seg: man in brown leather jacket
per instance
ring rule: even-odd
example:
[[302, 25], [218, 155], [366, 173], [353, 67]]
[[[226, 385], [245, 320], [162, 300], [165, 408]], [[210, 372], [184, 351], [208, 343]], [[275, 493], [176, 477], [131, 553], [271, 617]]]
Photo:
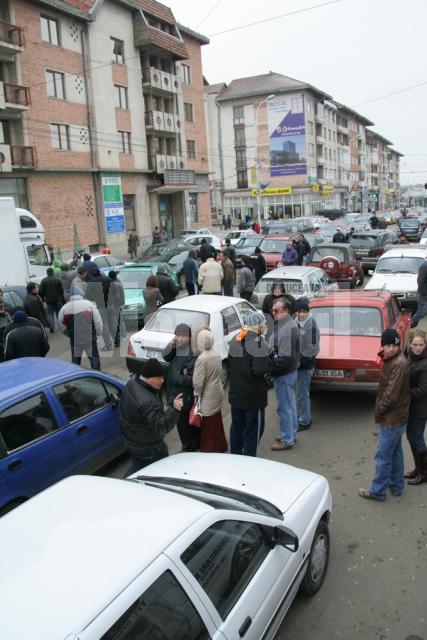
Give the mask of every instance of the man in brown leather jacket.
[[394, 329], [386, 329], [381, 336], [381, 348], [379, 355], [383, 362], [377, 394], [375, 408], [375, 420], [379, 427], [379, 437], [375, 459], [375, 473], [370, 489], [359, 489], [359, 495], [364, 498], [381, 501], [385, 501], [387, 487], [394, 496], [400, 496], [404, 487], [404, 475], [402, 442], [402, 436], [405, 431], [409, 415], [409, 408], [411, 399], [410, 378], [410, 371], [408, 362], [400, 352], [400, 336]]

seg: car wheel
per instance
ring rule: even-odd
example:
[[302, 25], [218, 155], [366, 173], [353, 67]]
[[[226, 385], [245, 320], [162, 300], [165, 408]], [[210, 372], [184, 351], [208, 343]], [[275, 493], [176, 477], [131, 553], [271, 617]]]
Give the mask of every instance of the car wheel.
[[358, 282], [358, 286], [362, 287], [364, 283], [364, 275], [365, 277], [364, 271], [362, 268], [361, 271], [360, 277]]
[[223, 388], [225, 388], [228, 382], [229, 376], [229, 369], [228, 364], [224, 361], [222, 364], [221, 381]]
[[26, 501], [26, 498], [22, 498], [20, 499], [16, 499], [6, 504], [4, 507], [0, 509], [0, 517], [1, 517], [5, 515]]
[[318, 524], [311, 547], [306, 573], [300, 586], [300, 591], [307, 595], [313, 595], [317, 593], [323, 582], [327, 572], [330, 548], [330, 540], [329, 531], [327, 523], [322, 520]]

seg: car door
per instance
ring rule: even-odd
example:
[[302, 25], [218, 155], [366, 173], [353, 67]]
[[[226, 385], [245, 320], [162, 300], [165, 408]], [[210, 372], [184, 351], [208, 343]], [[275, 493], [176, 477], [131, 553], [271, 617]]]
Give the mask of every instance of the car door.
[[[95, 375], [73, 378], [53, 387], [53, 391], [62, 408], [65, 418], [65, 423], [68, 427], [75, 455], [75, 473], [93, 472], [123, 450], [122, 438], [120, 430], [120, 415], [117, 400], [121, 393], [120, 387], [112, 384]], [[116, 400], [111, 398], [111, 393], [115, 396]]]
[[234, 336], [240, 331], [242, 324], [237, 313], [235, 308], [231, 305], [221, 311], [220, 315], [221, 315], [223, 334], [224, 353], [227, 354], [228, 352], [228, 345]]
[[69, 432], [60, 423], [59, 417], [53, 410], [48, 391], [39, 391], [3, 407], [0, 413], [0, 452], [0, 471], [7, 489], [7, 496], [0, 495], [0, 508], [10, 500], [19, 497], [30, 497], [69, 474], [75, 466], [75, 454]]
[[247, 324], [247, 320], [249, 315], [256, 310], [254, 306], [248, 302], [240, 302], [235, 305], [235, 307], [240, 317], [242, 325]]

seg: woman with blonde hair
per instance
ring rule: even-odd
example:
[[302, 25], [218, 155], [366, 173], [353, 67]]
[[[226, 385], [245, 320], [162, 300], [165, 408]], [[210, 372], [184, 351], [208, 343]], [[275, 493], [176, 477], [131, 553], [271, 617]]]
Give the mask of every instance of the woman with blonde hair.
[[406, 431], [407, 438], [410, 445], [416, 468], [405, 474], [409, 485], [416, 485], [427, 482], [427, 449], [424, 434], [427, 417], [427, 334], [419, 329], [411, 329], [409, 333], [409, 351], [408, 358], [410, 365], [411, 387], [411, 400], [409, 416]]
[[202, 417], [201, 428], [201, 437], [200, 452], [225, 452], [228, 448], [222, 420], [221, 408], [224, 394], [221, 376], [222, 372], [222, 360], [220, 354], [213, 350], [214, 338], [212, 331], [208, 328], [201, 328], [195, 335], [195, 350], [198, 354], [194, 368], [193, 379], [194, 395], [198, 400]]

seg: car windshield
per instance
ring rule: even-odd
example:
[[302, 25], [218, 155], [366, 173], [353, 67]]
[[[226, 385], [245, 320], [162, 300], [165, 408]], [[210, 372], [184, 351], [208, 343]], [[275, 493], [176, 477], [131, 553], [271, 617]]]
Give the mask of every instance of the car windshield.
[[117, 277], [122, 283], [125, 289], [143, 289], [146, 285], [146, 283], [148, 278], [152, 273], [151, 267], [150, 269], [123, 269], [117, 272]]
[[329, 247], [325, 247], [321, 246], [316, 248], [313, 252], [311, 260], [314, 262], [320, 262], [324, 258], [328, 256], [332, 256], [338, 259], [339, 261], [344, 262], [348, 260], [348, 255], [346, 251], [341, 248]]
[[350, 244], [354, 247], [361, 247], [372, 248], [376, 246], [377, 242], [377, 236], [362, 236], [354, 234], [350, 238]]
[[145, 256], [152, 256], [159, 255], [169, 250], [169, 245], [157, 244], [155, 244], [145, 250], [144, 253]]
[[183, 323], [187, 324], [191, 329], [193, 333], [199, 329], [200, 327], [209, 326], [210, 320], [210, 315], [206, 313], [183, 309], [165, 308], [161, 308], [149, 321], [143, 330], [165, 333], [174, 333], [177, 325]]
[[232, 232], [227, 235], [226, 238], [227, 239], [231, 239], [229, 240], [235, 239], [239, 239], [241, 236], [241, 231], [235, 231], [237, 232]]
[[286, 249], [288, 244], [292, 243], [292, 241], [285, 239], [275, 239], [265, 239], [260, 243], [260, 248], [262, 252], [271, 253], [278, 253], [282, 254]]
[[424, 261], [423, 257], [407, 256], [398, 256], [394, 257], [385, 257], [379, 260], [375, 273], [408, 273], [417, 274], [419, 268]]
[[249, 236], [245, 238], [241, 238], [236, 244], [235, 247], [237, 248], [251, 246], [257, 246], [260, 241], [259, 236]]
[[184, 251], [177, 254], [175, 254], [167, 260], [167, 261], [170, 266], [174, 266], [179, 264], [183, 262], [187, 257], [188, 255], [188, 251]]
[[301, 280], [293, 279], [272, 279], [262, 278], [258, 283], [255, 289], [255, 293], [267, 294], [271, 293], [273, 284], [279, 284], [280, 288], [283, 293], [291, 294], [295, 296], [299, 296], [303, 295], [305, 291], [303, 282]]
[[399, 219], [398, 224], [400, 228], [407, 227], [405, 228], [411, 227], [415, 227], [416, 229], [419, 225], [420, 223], [418, 219], [419, 218], [401, 218], [403, 219]]
[[338, 335], [361, 336], [375, 336], [380, 337], [382, 332], [382, 317], [379, 309], [367, 307], [349, 306], [319, 306], [311, 309], [311, 312], [319, 327], [321, 335]]

